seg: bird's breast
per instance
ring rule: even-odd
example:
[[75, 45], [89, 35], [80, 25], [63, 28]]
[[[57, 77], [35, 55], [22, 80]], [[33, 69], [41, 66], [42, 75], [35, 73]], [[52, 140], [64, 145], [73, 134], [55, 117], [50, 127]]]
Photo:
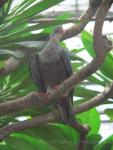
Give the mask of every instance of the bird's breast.
[[39, 58], [40, 62], [48, 64], [46, 63], [50, 64], [49, 63], [57, 62], [60, 58], [61, 57], [60, 54], [59, 49], [56, 49], [53, 47], [49, 48], [45, 48], [47, 49], [45, 50], [41, 52], [40, 51]]
[[59, 61], [54, 61], [51, 63], [41, 62], [41, 72], [43, 72], [42, 77], [47, 88], [47, 89], [51, 87], [52, 88], [53, 88], [57, 85], [64, 81], [67, 77], [66, 70], [64, 65], [61, 59], [57, 60]]

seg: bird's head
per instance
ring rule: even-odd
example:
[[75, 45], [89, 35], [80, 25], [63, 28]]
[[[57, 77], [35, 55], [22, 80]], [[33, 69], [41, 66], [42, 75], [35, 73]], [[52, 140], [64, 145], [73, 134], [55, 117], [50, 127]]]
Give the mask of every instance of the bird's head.
[[64, 31], [62, 27], [58, 27], [56, 28], [55, 28], [53, 32], [50, 36], [50, 40], [51, 39], [55, 41], [59, 41], [64, 33]]

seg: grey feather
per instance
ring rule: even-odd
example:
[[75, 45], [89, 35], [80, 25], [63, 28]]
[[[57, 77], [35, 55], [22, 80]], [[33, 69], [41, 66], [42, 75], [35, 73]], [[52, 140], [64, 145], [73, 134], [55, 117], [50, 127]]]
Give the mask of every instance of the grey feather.
[[[37, 56], [32, 56], [30, 60], [30, 69], [31, 75], [35, 83], [35, 84], [39, 86], [41, 92], [51, 92], [52, 89], [56, 86], [60, 84], [65, 80], [72, 75], [72, 71], [71, 64], [69, 57], [66, 51], [59, 46], [59, 42], [62, 35], [62, 31], [61, 28], [57, 28], [59, 29], [55, 29], [55, 30], [50, 37], [50, 39], [49, 41], [43, 50], [39, 53], [39, 57]], [[61, 115], [62, 120], [64, 123], [68, 123], [69, 120], [74, 118], [74, 116], [72, 108], [73, 94], [73, 90], [72, 90], [67, 97], [63, 97], [61, 100], [57, 100], [55, 103]]]
[[[67, 77], [70, 77], [72, 74], [73, 73], [71, 65], [70, 57], [68, 52], [67, 49], [61, 49], [61, 56], [64, 63], [65, 67], [67, 71]], [[73, 103], [73, 96], [74, 90], [73, 88], [70, 92], [70, 95], [72, 103]]]
[[39, 59], [39, 55], [37, 54], [33, 54], [30, 56], [29, 63], [29, 71], [32, 78], [35, 84], [41, 93], [42, 92], [46, 92], [47, 91], [45, 87], [45, 85], [42, 78], [41, 72]]

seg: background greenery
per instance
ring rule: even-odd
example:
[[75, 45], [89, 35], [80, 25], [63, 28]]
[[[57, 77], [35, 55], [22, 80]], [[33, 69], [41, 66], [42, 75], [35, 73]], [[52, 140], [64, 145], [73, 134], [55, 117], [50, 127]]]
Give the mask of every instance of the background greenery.
[[[14, 71], [10, 74], [6, 76], [0, 78], [0, 102], [9, 101], [25, 95], [32, 91], [37, 90], [31, 79], [29, 75], [28, 61], [24, 52], [20, 51], [20, 49], [33, 49], [37, 51], [41, 50], [45, 42], [41, 39], [45, 39], [53, 29], [55, 26], [65, 24], [66, 20], [68, 20], [71, 15], [68, 13], [63, 14], [55, 18], [54, 23], [49, 24], [45, 23], [29, 24], [29, 20], [33, 19], [37, 20], [45, 17], [39, 14], [51, 7], [57, 5], [64, 0], [42, 0], [39, 2], [35, 2], [35, 0], [24, 0], [14, 8], [10, 10], [13, 0], [8, 0], [2, 8], [0, 8], [0, 68], [3, 68], [5, 65], [4, 61], [12, 56], [22, 61], [22, 64]], [[39, 149], [42, 150], [65, 150], [67, 149], [74, 150], [74, 145], [78, 143], [79, 139], [79, 134], [73, 129], [66, 125], [55, 123], [48, 123], [48, 124], [35, 128], [25, 130], [25, 131], [13, 133], [3, 141], [0, 144], [0, 150], [26, 150], [24, 149], [33, 150]], [[74, 105], [77, 105], [89, 100], [100, 92], [95, 90], [87, 87], [90, 85], [100, 85], [104, 87], [110, 83], [113, 79], [113, 71], [108, 66], [113, 66], [113, 57], [112, 53], [109, 53], [102, 66], [101, 69], [87, 79], [78, 86], [74, 94], [75, 98], [79, 100], [74, 102]], [[101, 123], [100, 116], [96, 108], [94, 108], [86, 112], [76, 115], [79, 121], [84, 124], [88, 124], [91, 129], [89, 133], [87, 138], [89, 142], [87, 145], [86, 149], [103, 150], [108, 149], [113, 150], [113, 146], [112, 142], [113, 140], [113, 136], [111, 136], [105, 140], [101, 142], [101, 135], [99, 135], [99, 131]], [[93, 47], [93, 39], [91, 34], [84, 30], [81, 34], [81, 38], [83, 45], [83, 47], [79, 49], [72, 49], [70, 52], [70, 57], [72, 61], [73, 70], [76, 71], [82, 68], [86, 63], [83, 56], [78, 56], [79, 53], [83, 51], [87, 51], [93, 59], [94, 54]], [[51, 111], [52, 108], [40, 108], [42, 109], [34, 108], [30, 108], [32, 109], [27, 109], [20, 112], [0, 117], [0, 125], [1, 127], [9, 123], [14, 122], [20, 121], [19, 117], [23, 117], [23, 116], [27, 118], [32, 117]], [[113, 109], [106, 109], [104, 114], [107, 114], [112, 121], [113, 119]], [[112, 104], [112, 100], [108, 100], [103, 104]], [[31, 31], [36, 31], [42, 29], [39, 33], [35, 34]], [[67, 46], [62, 42], [62, 46]]]

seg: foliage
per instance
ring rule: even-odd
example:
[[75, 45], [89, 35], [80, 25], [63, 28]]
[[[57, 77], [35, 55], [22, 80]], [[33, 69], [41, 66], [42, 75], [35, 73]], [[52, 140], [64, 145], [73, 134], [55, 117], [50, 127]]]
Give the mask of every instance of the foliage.
[[[45, 23], [38, 23], [29, 25], [29, 20], [35, 19], [37, 20], [44, 17], [39, 13], [43, 12], [49, 8], [58, 4], [64, 0], [43, 0], [39, 1], [31, 0], [24, 0], [15, 7], [11, 8], [13, 0], [8, 0], [2, 8], [0, 8], [0, 60], [1, 58], [0, 66], [1, 69], [4, 65], [4, 61], [12, 55], [18, 59], [22, 59], [25, 57], [24, 53], [19, 51], [18, 49], [27, 48], [31, 47], [38, 51], [42, 48], [39, 46], [40, 38], [45, 38], [52, 31], [53, 27], [58, 25], [65, 24], [65, 22], [70, 16], [69, 12], [56, 17], [54, 23], [49, 24]], [[79, 138], [79, 134], [74, 130], [70, 127], [62, 124], [49, 123], [38, 128], [27, 129], [27, 130], [20, 132], [11, 134], [7, 139], [0, 143], [0, 150], [22, 150], [26, 149], [31, 150], [39, 149], [48, 150], [58, 150], [69, 149], [73, 150], [75, 143], [77, 147]], [[32, 91], [37, 90], [35, 86], [30, 78], [28, 69], [27, 60], [25, 60], [22, 65], [10, 74], [0, 79], [0, 101], [3, 102], [7, 101], [12, 100], [25, 95]], [[76, 91], [74, 93], [75, 99], [78, 99], [74, 102], [74, 106], [80, 104], [89, 100], [101, 91], [93, 89], [88, 87], [93, 86], [100, 86], [104, 88], [104, 86], [110, 83], [113, 78], [113, 74], [112, 70], [107, 66], [112, 66], [113, 62], [113, 58], [112, 53], [109, 53], [101, 69], [91, 76], [80, 85], [76, 87]], [[113, 149], [112, 142], [113, 138], [112, 136], [108, 138], [104, 141], [100, 143], [101, 137], [99, 134], [99, 129], [101, 124], [100, 115], [96, 108], [94, 108], [86, 112], [77, 115], [77, 118], [81, 123], [89, 125], [91, 129], [89, 133], [87, 138], [88, 142], [86, 149], [103, 150], [109, 147], [109, 150]], [[91, 34], [85, 31], [83, 31], [81, 35], [81, 39], [83, 44], [83, 48], [79, 49], [72, 49], [70, 52], [70, 57], [72, 61], [73, 70], [76, 71], [80, 69], [85, 64], [87, 64], [83, 57], [78, 55], [79, 54], [84, 51], [89, 54], [91, 58], [95, 56], [93, 49], [93, 39]], [[40, 109], [34, 108], [25, 110], [20, 113], [11, 114], [0, 118], [0, 126], [2, 126], [12, 122], [19, 121], [18, 117], [21, 116], [32, 117], [52, 110], [49, 108]], [[113, 117], [112, 108], [111, 110], [106, 110], [105, 113], [109, 116], [112, 121]], [[104, 103], [106, 104], [112, 104], [112, 100], [109, 100]], [[33, 35], [33, 31], [37, 31], [41, 31], [38, 33]], [[65, 47], [64, 43], [62, 43]]]

